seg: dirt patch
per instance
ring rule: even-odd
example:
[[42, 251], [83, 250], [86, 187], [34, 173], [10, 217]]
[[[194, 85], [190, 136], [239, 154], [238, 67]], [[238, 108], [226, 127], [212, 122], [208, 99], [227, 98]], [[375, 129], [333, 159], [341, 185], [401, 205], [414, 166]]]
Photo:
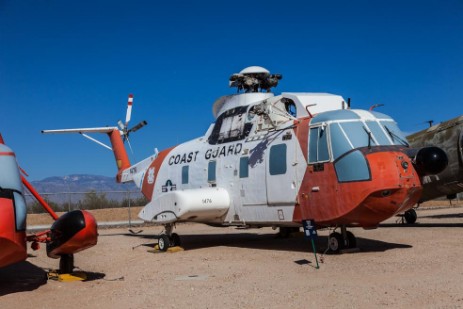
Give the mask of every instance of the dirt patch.
[[[75, 256], [75, 265], [89, 274], [89, 281], [67, 283], [52, 281], [43, 284], [28, 281], [24, 284], [17, 284], [25, 277], [16, 277], [14, 269], [7, 268], [0, 271], [0, 308], [62, 308], [64, 304], [68, 308], [298, 308], [375, 308], [463, 308], [463, 266], [461, 268], [463, 215], [463, 207], [418, 209], [418, 224], [410, 225], [396, 224], [397, 218], [391, 218], [376, 230], [350, 229], [357, 237], [359, 252], [337, 255], [320, 255], [326, 247], [328, 230], [319, 231], [317, 246], [320, 269], [315, 269], [316, 261], [309, 242], [301, 236], [290, 238], [276, 238], [276, 231], [269, 228], [255, 229], [215, 228], [197, 224], [178, 224], [176, 232], [180, 234], [185, 251], [174, 253], [151, 253], [162, 227], [143, 227], [143, 232], [137, 235], [129, 234], [126, 228], [112, 229], [101, 229], [98, 245]], [[58, 260], [48, 259], [43, 247], [28, 259], [25, 269], [33, 269], [32, 275], [42, 280], [43, 269], [58, 267]]]

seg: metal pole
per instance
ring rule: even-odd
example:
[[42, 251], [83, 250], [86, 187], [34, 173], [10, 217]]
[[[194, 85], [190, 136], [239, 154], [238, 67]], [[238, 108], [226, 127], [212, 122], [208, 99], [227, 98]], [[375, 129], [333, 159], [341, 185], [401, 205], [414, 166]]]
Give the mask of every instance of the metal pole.
[[319, 265], [317, 256], [316, 251], [315, 244], [313, 239], [311, 239], [312, 246], [316, 262], [316, 269], [319, 269]]
[[129, 217], [128, 215], [129, 219], [129, 228], [131, 228], [131, 204], [130, 193], [130, 189], [127, 193], [128, 199], [128, 213]]

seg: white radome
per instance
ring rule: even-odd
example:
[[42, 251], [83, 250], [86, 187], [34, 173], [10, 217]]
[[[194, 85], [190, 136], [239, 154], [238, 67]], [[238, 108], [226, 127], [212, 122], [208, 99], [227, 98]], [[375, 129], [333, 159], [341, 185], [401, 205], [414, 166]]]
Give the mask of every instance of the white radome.
[[265, 73], [269, 74], [270, 72], [266, 69], [262, 67], [258, 66], [251, 66], [246, 68], [241, 71], [240, 70], [240, 74], [250, 74]]

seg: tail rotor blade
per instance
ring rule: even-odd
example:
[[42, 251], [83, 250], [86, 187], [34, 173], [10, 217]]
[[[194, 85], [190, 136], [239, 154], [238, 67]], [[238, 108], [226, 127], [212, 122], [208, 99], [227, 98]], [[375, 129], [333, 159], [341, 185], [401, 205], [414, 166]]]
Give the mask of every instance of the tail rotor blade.
[[127, 127], [129, 122], [131, 118], [132, 107], [133, 101], [133, 95], [131, 94], [129, 94], [128, 99], [128, 104], [127, 108], [126, 117], [125, 126]]
[[130, 132], [135, 132], [140, 129], [146, 125], [147, 125], [147, 122], [146, 121], [142, 121], [127, 131]]
[[124, 126], [124, 125], [121, 120], [118, 121], [118, 125], [120, 129], [120, 130], [124, 130], [127, 128], [125, 127]]

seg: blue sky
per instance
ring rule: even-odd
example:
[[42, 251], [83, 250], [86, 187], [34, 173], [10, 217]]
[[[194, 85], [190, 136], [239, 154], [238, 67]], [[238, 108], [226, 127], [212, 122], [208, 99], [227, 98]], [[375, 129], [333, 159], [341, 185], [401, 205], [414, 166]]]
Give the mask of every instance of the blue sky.
[[353, 108], [366, 108], [375, 103], [386, 104], [379, 111], [391, 115], [403, 130], [409, 133], [425, 128], [427, 120], [443, 121], [462, 114], [463, 80], [463, 0], [429, 1], [272, 1], [124, 1], [0, 0], [0, 131], [7, 143], [16, 153], [19, 163], [30, 175], [30, 180], [79, 173], [113, 176], [117, 170], [111, 152], [77, 135], [41, 135], [40, 130], [45, 129], [115, 125], [118, 119], [124, 119], [128, 93], [134, 93], [132, 124], [145, 119], [150, 124], [130, 137], [135, 154], [130, 156], [133, 163], [151, 155], [155, 147], [162, 149], [202, 135], [213, 121], [212, 104], [219, 96], [235, 93], [228, 86], [228, 76], [248, 66], [259, 65], [284, 76], [275, 92], [329, 92], [352, 98]]

